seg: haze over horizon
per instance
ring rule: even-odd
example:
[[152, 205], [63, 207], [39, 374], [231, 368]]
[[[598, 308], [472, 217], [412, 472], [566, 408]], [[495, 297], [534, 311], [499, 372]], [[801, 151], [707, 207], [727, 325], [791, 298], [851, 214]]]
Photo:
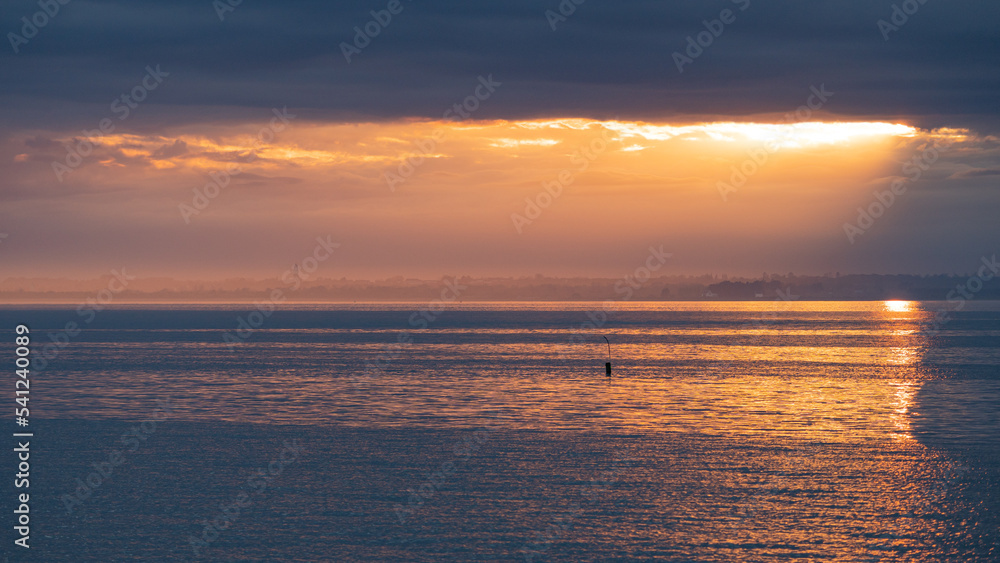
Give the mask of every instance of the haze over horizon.
[[[559, 15], [560, 2], [472, 5], [440, 1], [394, 4], [297, 2], [224, 8], [194, 0], [171, 2], [94, 2], [65, 4], [37, 33], [2, 50], [0, 157], [0, 276], [90, 279], [124, 267], [138, 276], [185, 279], [272, 278], [313, 255], [317, 237], [338, 244], [314, 275], [338, 279], [437, 278], [443, 275], [620, 277], [642, 264], [652, 246], [672, 255], [661, 274], [759, 276], [762, 272], [918, 274], [966, 273], [997, 252], [1000, 162], [996, 36], [997, 4], [926, 2], [901, 22], [890, 3], [847, 2], [827, 7], [747, 0], [663, 4], [583, 2]], [[17, 35], [38, 5], [15, 1], [0, 18], [1, 28]]]

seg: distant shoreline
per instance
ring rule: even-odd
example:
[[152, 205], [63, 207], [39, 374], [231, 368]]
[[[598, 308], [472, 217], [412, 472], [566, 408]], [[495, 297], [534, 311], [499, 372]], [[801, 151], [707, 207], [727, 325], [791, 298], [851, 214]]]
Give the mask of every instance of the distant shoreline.
[[[897, 301], [927, 303], [949, 303], [944, 299], [901, 299], [897, 298], [877, 299], [829, 299], [801, 298], [789, 301], [783, 301], [776, 299], [684, 299], [662, 300], [631, 300], [627, 301], [601, 300], [473, 300], [441, 304], [446, 308], [466, 307], [478, 305], [524, 305], [547, 304], [584, 305], [610, 303], [623, 308], [645, 304], [688, 303], [772, 303], [780, 301], [784, 303], [804, 302], [869, 303]], [[120, 299], [105, 306], [108, 310], [125, 306], [175, 306], [179, 305], [200, 306], [252, 306], [261, 300], [222, 300], [216, 301], [194, 300], [176, 300], [168, 301]], [[338, 301], [288, 301], [278, 304], [276, 308], [317, 305], [348, 306], [379, 305], [415, 305], [426, 304], [428, 300], [408, 299], [392, 300]], [[76, 300], [5, 301], [0, 297], [0, 308], [38, 306], [76, 308], [86, 299], [82, 297]], [[976, 302], [1000, 302], [1000, 298], [975, 299]]]
[[448, 302], [656, 302], [729, 301], [734, 302], [779, 301], [885, 301], [890, 300], [947, 301], [1000, 299], [1000, 276], [984, 269], [977, 275], [891, 275], [873, 274], [785, 275], [765, 274], [757, 279], [710, 275], [674, 275], [642, 278], [629, 275], [620, 278], [548, 277], [543, 276], [498, 278], [448, 277], [431, 280], [398, 277], [378, 280], [358, 280], [302, 277], [287, 280], [239, 278], [211, 281], [142, 278], [120, 274], [85, 280], [30, 278], [8, 278], [0, 280], [0, 303], [92, 304], [94, 308], [112, 303], [286, 303], [417, 303], [441, 300]]

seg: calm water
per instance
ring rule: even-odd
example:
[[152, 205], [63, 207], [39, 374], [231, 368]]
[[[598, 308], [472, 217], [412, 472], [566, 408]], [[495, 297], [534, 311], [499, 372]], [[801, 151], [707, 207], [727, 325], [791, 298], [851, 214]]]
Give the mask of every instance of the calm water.
[[[292, 306], [275, 312], [237, 344], [225, 341], [252, 307], [121, 307], [99, 312], [89, 324], [71, 308], [7, 308], [0, 311], [0, 326], [10, 342], [14, 324], [27, 323], [40, 344], [71, 320], [85, 327], [62, 348], [36, 346], [32, 402], [39, 454], [36, 560], [210, 560], [589, 561], [814, 559], [852, 561], [1000, 560], [1000, 302], [970, 302], [935, 332], [927, 324], [947, 303], [765, 303], [634, 303], [603, 313], [600, 304], [460, 304], [420, 317], [421, 305]], [[277, 458], [288, 440], [298, 440], [303, 450], [224, 530], [196, 551], [190, 542], [246, 484], [249, 474]], [[65, 496], [117, 447], [123, 432], [154, 416], [161, 419], [113, 474], [68, 513]], [[614, 378], [603, 377], [608, 353], [602, 334], [610, 338]], [[169, 411], [157, 412], [157, 402], [168, 399]]]

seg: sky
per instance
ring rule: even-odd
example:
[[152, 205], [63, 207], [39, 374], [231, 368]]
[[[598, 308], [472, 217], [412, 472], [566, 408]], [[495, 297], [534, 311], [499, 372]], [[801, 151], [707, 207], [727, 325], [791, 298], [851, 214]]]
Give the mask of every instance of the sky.
[[980, 1], [845, 1], [827, 3], [751, 0], [677, 2], [576, 0], [552, 1], [121, 1], [5, 1], [0, 20], [5, 39], [0, 57], [0, 277], [96, 277], [124, 267], [133, 275], [201, 279], [277, 276], [315, 253], [319, 237], [332, 249], [317, 274], [333, 278], [545, 275], [618, 277], [644, 263], [653, 247], [671, 254], [666, 274], [855, 273], [969, 273], [1000, 248], [1000, 118], [1000, 4]]

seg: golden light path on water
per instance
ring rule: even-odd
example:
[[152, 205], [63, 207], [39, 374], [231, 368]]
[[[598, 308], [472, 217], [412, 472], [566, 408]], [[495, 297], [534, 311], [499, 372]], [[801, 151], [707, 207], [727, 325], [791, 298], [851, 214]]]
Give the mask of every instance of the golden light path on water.
[[[778, 303], [622, 304], [618, 317], [657, 311], [667, 321], [611, 326], [587, 336], [591, 344], [569, 345], [572, 327], [439, 327], [413, 333], [414, 346], [402, 349], [377, 378], [362, 378], [363, 368], [396, 341], [400, 328], [265, 328], [240, 351], [251, 361], [282, 365], [278, 373], [266, 370], [249, 379], [240, 368], [212, 368], [214, 355], [226, 350], [224, 342], [175, 342], [172, 330], [158, 329], [151, 342], [93, 343], [80, 354], [98, 356], [115, 353], [137, 363], [152, 355], [165, 361], [203, 359], [206, 369], [183, 375], [144, 370], [103, 375], [121, 381], [112, 391], [93, 398], [93, 410], [114, 412], [143, 388], [165, 388], [172, 396], [188, 397], [184, 404], [210, 406], [215, 418], [251, 422], [267, 411], [267, 420], [294, 423], [334, 423], [354, 425], [469, 424], [496, 407], [512, 413], [508, 423], [524, 428], [586, 430], [594, 427], [730, 435], [771, 434], [840, 441], [860, 438], [910, 439], [914, 398], [935, 372], [924, 363], [961, 355], [962, 361], [974, 366], [995, 361], [992, 356], [976, 357], [973, 350], [933, 350], [920, 328], [934, 313], [915, 301], [891, 301], [868, 303]], [[52, 397], [74, 397], [72, 405], [81, 405], [89, 374], [79, 372], [74, 378], [50, 383], [65, 388]], [[595, 377], [594, 366], [603, 368], [606, 352], [601, 334], [612, 340], [614, 378]], [[506, 305], [500, 307], [544, 313], [544, 305]], [[584, 303], [579, 311], [559, 314], [586, 320]], [[452, 309], [474, 312], [479, 305], [466, 304]], [[288, 394], [274, 394], [275, 386], [286, 386]], [[193, 408], [189, 414], [196, 418], [203, 408]]]

